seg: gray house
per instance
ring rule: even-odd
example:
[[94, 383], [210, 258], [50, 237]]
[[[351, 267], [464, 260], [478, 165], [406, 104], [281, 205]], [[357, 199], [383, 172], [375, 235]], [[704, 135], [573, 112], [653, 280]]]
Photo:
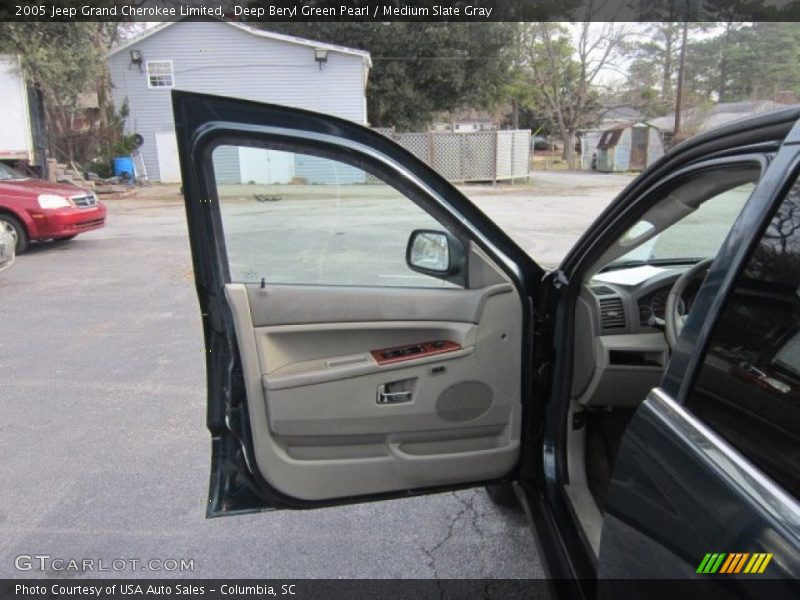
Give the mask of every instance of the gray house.
[[[181, 20], [161, 23], [118, 45], [110, 52], [110, 70], [115, 104], [120, 107], [127, 102], [129, 112], [125, 125], [126, 133], [139, 133], [145, 141], [140, 148], [149, 179], [167, 182], [181, 181], [171, 104], [171, 90], [176, 89], [228, 96], [303, 108], [337, 116], [363, 124], [367, 123], [365, 87], [371, 62], [368, 52], [255, 29], [238, 23], [216, 20]], [[313, 180], [325, 177], [322, 161], [306, 160], [297, 165], [293, 154], [245, 148], [229, 148], [226, 153], [214, 152], [218, 181], [241, 183], [285, 183], [297, 176]]]

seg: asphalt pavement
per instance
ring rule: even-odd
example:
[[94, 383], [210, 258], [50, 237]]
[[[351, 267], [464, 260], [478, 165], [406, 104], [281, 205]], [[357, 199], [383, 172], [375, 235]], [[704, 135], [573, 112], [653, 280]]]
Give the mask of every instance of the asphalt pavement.
[[[139, 197], [109, 201], [108, 226], [70, 241], [36, 244], [0, 277], [0, 452], [0, 481], [0, 577], [94, 577], [423, 578], [535, 578], [543, 575], [535, 541], [522, 515], [494, 507], [482, 489], [309, 511], [285, 511], [208, 520], [204, 519], [211, 440], [205, 427], [204, 354], [182, 202], [175, 187], [153, 187]], [[558, 174], [545, 177], [532, 186], [465, 187], [467, 194], [546, 263], [554, 263], [629, 178], [600, 176], [586, 184], [585, 175]], [[82, 570], [59, 570], [56, 558], [81, 560]], [[101, 563], [112, 570], [98, 572]]]

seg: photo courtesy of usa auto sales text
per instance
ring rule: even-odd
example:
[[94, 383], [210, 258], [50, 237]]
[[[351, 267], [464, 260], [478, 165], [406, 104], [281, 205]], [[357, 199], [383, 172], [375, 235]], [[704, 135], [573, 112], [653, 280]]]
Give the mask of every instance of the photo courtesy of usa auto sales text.
[[65, 596], [74, 597], [78, 596], [93, 597], [111, 596], [115, 595], [136, 597], [159, 596], [202, 596], [207, 593], [218, 594], [225, 596], [253, 595], [277, 597], [282, 596], [293, 596], [297, 594], [297, 586], [293, 584], [272, 585], [250, 584], [246, 585], [236, 584], [222, 584], [218, 588], [199, 585], [157, 585], [129, 584], [120, 584], [96, 585], [62, 584], [35, 585], [21, 584], [15, 584], [15, 596], [19, 597], [28, 596], [47, 596], [52, 597]]

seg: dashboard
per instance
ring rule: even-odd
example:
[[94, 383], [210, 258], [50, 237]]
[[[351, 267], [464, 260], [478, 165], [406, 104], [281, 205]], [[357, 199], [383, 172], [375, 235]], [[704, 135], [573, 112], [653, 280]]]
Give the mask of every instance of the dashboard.
[[[597, 274], [583, 287], [576, 306], [576, 336], [574, 349], [573, 398], [578, 403], [589, 406], [637, 406], [652, 388], [659, 384], [670, 354], [664, 333], [664, 321], [668, 294], [675, 282], [692, 265], [666, 268], [649, 266], [635, 267]], [[686, 315], [702, 282], [697, 280], [690, 285], [678, 307], [680, 313]]]
[[[596, 275], [588, 285], [589, 290], [597, 302], [597, 308], [600, 326], [603, 332], [611, 335], [642, 332], [662, 331], [665, 318], [667, 296], [676, 281], [689, 267], [671, 268], [637, 267], [623, 272], [613, 271]], [[677, 309], [680, 315], [686, 315], [691, 308], [694, 298], [702, 282], [698, 280], [688, 286], [684, 295], [679, 301]]]
[[[671, 286], [668, 286], [654, 292], [638, 300], [639, 323], [643, 326], [652, 326], [661, 321], [665, 321], [665, 315], [667, 299]], [[683, 298], [679, 298], [677, 305], [677, 313], [682, 316], [687, 313], [687, 307]]]

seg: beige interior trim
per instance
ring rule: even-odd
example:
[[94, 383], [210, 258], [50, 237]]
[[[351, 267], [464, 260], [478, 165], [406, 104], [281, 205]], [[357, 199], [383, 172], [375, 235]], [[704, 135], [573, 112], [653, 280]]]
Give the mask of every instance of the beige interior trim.
[[586, 474], [586, 439], [587, 427], [576, 429], [571, 426], [575, 413], [583, 411], [584, 407], [572, 401], [567, 421], [567, 457], [568, 479], [569, 483], [564, 487], [572, 507], [573, 512], [578, 519], [585, 537], [594, 553], [594, 561], [598, 557], [602, 530], [603, 517], [589, 489]]
[[[359, 359], [368, 360], [369, 364], [377, 368], [377, 364], [369, 354], [369, 350], [395, 347], [427, 340], [449, 340], [457, 343], [464, 348], [472, 348], [475, 343], [477, 326], [473, 323], [435, 321], [388, 321], [384, 322], [327, 323], [295, 325], [285, 325], [255, 328], [261, 371], [272, 379], [305, 370], [321, 368], [329, 372], [345, 371], [354, 366], [358, 369]], [[397, 365], [386, 365], [380, 369], [397, 368]]]
[[[387, 321], [459, 321], [477, 323], [487, 299], [495, 295], [514, 291], [512, 284], [503, 282], [479, 289], [429, 288], [288, 285], [270, 284], [262, 288], [255, 285], [246, 285], [253, 325], [257, 327], [293, 324], [366, 322]], [[324, 298], [325, 304], [320, 304], [320, 298]]]
[[[512, 468], [518, 459], [521, 422], [520, 385], [521, 378], [522, 306], [516, 290], [507, 282], [476, 290], [372, 288], [365, 291], [324, 286], [267, 286], [264, 292], [241, 284], [227, 284], [225, 293], [234, 318], [246, 386], [256, 464], [267, 481], [277, 489], [298, 499], [317, 500], [490, 479], [502, 476]], [[463, 348], [452, 356], [428, 357], [384, 367], [362, 360], [369, 350], [445, 338], [459, 343]], [[413, 393], [411, 402], [387, 406], [376, 403], [376, 391], [381, 384], [399, 381]], [[370, 317], [363, 320], [327, 319], [340, 312], [352, 316], [361, 311]], [[345, 300], [359, 310], [326, 308]]]
[[594, 369], [590, 379], [577, 400], [583, 404], [595, 406], [637, 406], [650, 390], [657, 385], [661, 378], [668, 359], [668, 347], [662, 333], [643, 334], [645, 333], [597, 336], [594, 341]]

